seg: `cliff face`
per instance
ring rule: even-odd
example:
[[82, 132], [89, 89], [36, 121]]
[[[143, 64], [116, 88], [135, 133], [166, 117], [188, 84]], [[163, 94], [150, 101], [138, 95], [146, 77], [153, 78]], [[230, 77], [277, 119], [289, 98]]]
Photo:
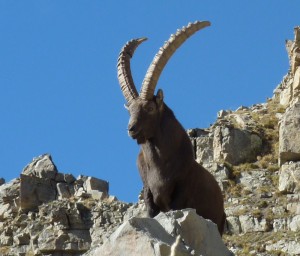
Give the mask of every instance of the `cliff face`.
[[283, 80], [274, 91], [273, 97], [262, 104], [256, 104], [250, 107], [241, 107], [235, 111], [229, 111], [223, 110], [219, 112], [217, 121], [208, 130], [194, 129], [188, 131], [194, 144], [196, 159], [214, 174], [223, 190], [226, 203], [226, 210], [228, 225], [228, 232], [224, 239], [229, 247], [239, 255], [249, 255], [253, 254], [266, 255], [280, 255], [284, 253], [288, 255], [300, 254], [300, 138], [299, 134], [300, 122], [300, 103], [299, 99], [300, 81], [300, 29], [298, 26], [295, 30], [295, 40], [286, 42], [290, 63], [290, 68]]
[[[192, 209], [161, 214], [155, 219], [145, 218], [143, 200], [134, 205], [118, 201], [115, 197], [108, 194], [108, 182], [92, 177], [80, 176], [76, 179], [73, 175], [60, 173], [49, 155], [43, 155], [35, 159], [25, 167], [20, 177], [7, 183], [0, 179], [0, 255], [138, 255], [142, 252], [147, 255], [231, 255], [217, 234], [215, 224], [198, 217]], [[223, 110], [219, 111], [217, 120], [209, 129], [190, 129], [188, 133], [194, 146], [196, 160], [216, 176], [224, 194], [227, 219], [227, 230], [223, 240], [228, 248], [237, 255], [300, 255], [300, 138], [299, 134], [300, 120], [300, 28], [296, 27], [294, 40], [285, 42], [291, 65], [288, 73], [274, 91], [273, 97], [261, 104], [256, 104], [250, 107], [241, 107], [235, 111]]]

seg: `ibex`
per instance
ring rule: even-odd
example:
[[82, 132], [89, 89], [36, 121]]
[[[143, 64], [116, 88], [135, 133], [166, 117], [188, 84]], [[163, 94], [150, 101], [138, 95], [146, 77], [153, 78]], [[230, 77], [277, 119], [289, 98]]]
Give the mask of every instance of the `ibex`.
[[192, 144], [186, 132], [174, 115], [172, 111], [164, 102], [163, 92], [160, 88], [154, 96], [155, 88], [160, 75], [169, 59], [184, 42], [188, 38], [199, 30], [210, 25], [208, 21], [196, 21], [179, 30], [161, 47], [150, 65], [143, 81], [140, 95], [136, 90], [131, 73], [130, 61], [136, 49], [146, 38], [134, 39], [126, 43], [120, 52], [117, 65], [119, 82], [124, 96], [127, 102], [127, 106], [130, 116], [128, 127], [128, 133], [141, 147], [137, 162], [138, 167], [144, 188], [144, 198], [148, 215], [153, 218], [161, 211], [177, 210], [187, 208], [194, 208], [200, 216], [211, 220], [217, 224], [220, 234], [223, 232], [225, 217], [222, 194], [217, 182], [209, 172], [195, 161]]

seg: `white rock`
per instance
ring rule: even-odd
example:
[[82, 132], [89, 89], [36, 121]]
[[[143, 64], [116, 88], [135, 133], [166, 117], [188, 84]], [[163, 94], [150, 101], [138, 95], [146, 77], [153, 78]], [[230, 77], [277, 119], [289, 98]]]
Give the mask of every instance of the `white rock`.
[[297, 102], [287, 109], [281, 120], [279, 130], [279, 161], [280, 165], [281, 165], [289, 161], [300, 161], [300, 138], [299, 134], [300, 126], [300, 102]]
[[282, 165], [279, 175], [279, 183], [278, 187], [279, 191], [283, 192], [292, 193], [296, 192], [300, 190], [300, 162], [298, 162], [294, 163], [286, 164]]
[[296, 232], [296, 231], [300, 231], [300, 215], [297, 215], [293, 217], [289, 225], [290, 230]]
[[229, 232], [230, 232], [234, 234], [240, 234], [242, 231], [241, 224], [239, 218], [236, 216], [230, 216], [228, 217], [227, 218], [227, 223]]
[[[191, 255], [191, 252], [194, 251], [194, 255], [219, 256], [233, 255], [223, 243], [216, 225], [210, 221], [204, 219], [196, 214], [195, 210], [189, 209], [164, 213], [160, 213], [155, 219], [149, 218], [140, 218], [134, 217], [123, 223], [109, 238], [102, 246], [93, 249], [85, 254], [85, 256], [106, 255], [113, 255], [115, 256], [128, 255], [167, 256], [165, 255], [184, 256]], [[177, 236], [180, 235], [180, 240]]]
[[108, 195], [109, 186], [107, 181], [102, 180], [97, 178], [92, 177], [88, 177], [85, 182], [84, 187], [86, 187], [86, 192], [89, 193], [93, 190], [97, 190], [106, 193]]
[[267, 224], [266, 219], [261, 219], [260, 221], [256, 218], [252, 216], [244, 215], [240, 215], [239, 218], [241, 226], [241, 228], [244, 233], [253, 232], [261, 232], [266, 231], [267, 227]]

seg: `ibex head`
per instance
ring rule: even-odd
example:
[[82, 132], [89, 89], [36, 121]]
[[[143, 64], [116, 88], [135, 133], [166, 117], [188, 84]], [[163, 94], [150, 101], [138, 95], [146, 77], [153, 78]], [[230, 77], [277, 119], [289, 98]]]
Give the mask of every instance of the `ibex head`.
[[118, 77], [122, 92], [127, 102], [127, 108], [130, 114], [130, 118], [128, 126], [128, 133], [133, 139], [137, 139], [138, 143], [142, 143], [146, 140], [155, 136], [155, 132], [159, 126], [159, 122], [161, 114], [164, 109], [163, 94], [163, 90], [159, 90], [155, 96], [154, 94], [155, 88], [161, 73], [168, 61], [178, 48], [192, 35], [201, 29], [210, 25], [210, 22], [206, 21], [196, 21], [177, 31], [176, 34], [172, 35], [159, 50], [148, 69], [142, 84], [140, 95], [137, 91], [132, 78], [130, 66], [130, 61], [137, 47], [147, 39], [145, 38], [133, 39], [125, 44], [119, 55], [117, 67], [118, 71]]

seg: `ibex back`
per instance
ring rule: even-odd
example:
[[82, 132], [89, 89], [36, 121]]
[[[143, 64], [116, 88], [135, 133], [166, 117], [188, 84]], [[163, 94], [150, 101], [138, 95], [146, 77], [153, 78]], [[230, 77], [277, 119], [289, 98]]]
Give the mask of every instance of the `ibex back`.
[[195, 208], [198, 214], [217, 223], [220, 234], [222, 234], [224, 228], [225, 218], [222, 193], [214, 177], [204, 168], [195, 161], [194, 154], [191, 142], [186, 132], [174, 115], [172, 111], [164, 102], [163, 90], [159, 90], [155, 96], [154, 93], [157, 82], [162, 71], [167, 62], [173, 54], [184, 42], [189, 37], [199, 30], [211, 24], [207, 21], [201, 22], [197, 21], [177, 31], [176, 35], [171, 35], [170, 39], [159, 50], [149, 68], [144, 79], [140, 94], [138, 94], [132, 78], [130, 66], [130, 60], [139, 44], [146, 40], [146, 38], [134, 39], [130, 41], [122, 48], [118, 61], [118, 77], [121, 89], [127, 102], [127, 108], [130, 114], [130, 118], [128, 126], [128, 133], [134, 139], [136, 139], [141, 148], [138, 158], [138, 167], [144, 186], [144, 198], [149, 216], [154, 217], [161, 211], [177, 210], [187, 208]]

